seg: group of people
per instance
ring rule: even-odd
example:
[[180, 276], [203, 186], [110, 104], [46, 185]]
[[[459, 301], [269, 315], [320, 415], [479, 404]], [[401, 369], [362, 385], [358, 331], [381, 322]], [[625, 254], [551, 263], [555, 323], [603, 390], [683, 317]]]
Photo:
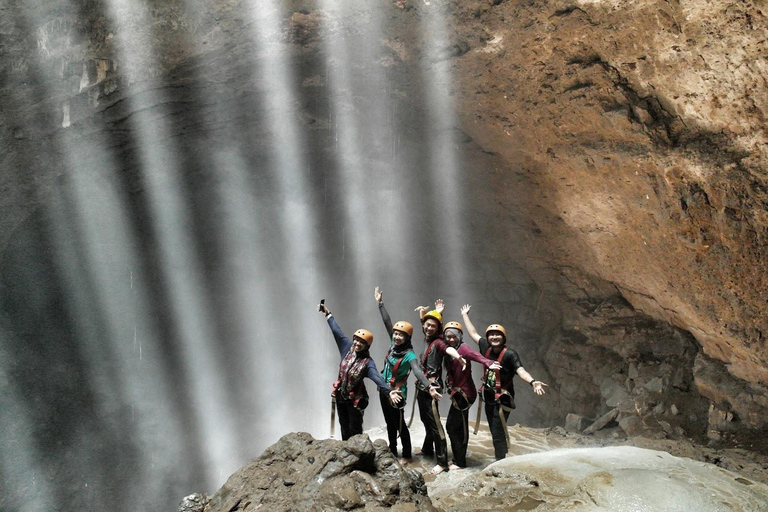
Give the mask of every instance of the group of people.
[[[421, 420], [425, 428], [425, 438], [421, 450], [422, 455], [435, 457], [434, 474], [465, 467], [469, 434], [469, 410], [478, 397], [469, 361], [480, 363], [484, 369], [480, 391], [492, 437], [496, 460], [504, 458], [508, 450], [507, 421], [511, 410], [515, 408], [513, 380], [515, 375], [532, 386], [535, 395], [544, 395], [546, 383], [534, 379], [523, 367], [515, 350], [506, 346], [508, 333], [501, 324], [491, 324], [485, 331], [485, 336], [480, 336], [469, 318], [470, 305], [464, 305], [460, 311], [464, 326], [458, 321], [443, 322], [444, 302], [438, 299], [433, 310], [425, 306], [416, 307], [425, 339], [418, 357], [412, 345], [413, 327], [407, 320], [393, 323], [384, 305], [382, 292], [377, 286], [374, 296], [390, 340], [390, 347], [380, 374], [369, 352], [373, 339], [372, 333], [364, 328], [355, 331], [351, 340], [345, 335], [324, 303], [319, 304], [319, 311], [325, 315], [341, 356], [338, 375], [332, 394], [343, 440], [363, 432], [363, 413], [369, 399], [362, 379], [370, 378], [380, 390], [380, 401], [387, 427], [389, 447], [394, 455], [398, 455], [398, 436], [402, 446], [401, 464], [406, 464], [412, 460], [411, 438], [404, 412], [407, 396], [407, 379], [412, 372], [416, 379], [416, 396]], [[443, 430], [437, 403], [446, 393], [451, 397], [451, 407]], [[479, 348], [479, 353], [463, 342], [465, 326], [468, 335]], [[448, 464], [446, 433], [451, 445], [452, 461]]]

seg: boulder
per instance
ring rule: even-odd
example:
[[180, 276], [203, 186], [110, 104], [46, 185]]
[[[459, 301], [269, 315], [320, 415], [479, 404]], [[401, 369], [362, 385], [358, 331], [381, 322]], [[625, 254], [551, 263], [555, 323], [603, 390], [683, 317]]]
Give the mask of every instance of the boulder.
[[589, 419], [577, 414], [569, 413], [566, 418], [565, 427], [566, 430], [569, 431], [581, 432], [589, 423]]
[[419, 511], [436, 511], [427, 495], [425, 483], [420, 473], [405, 469], [399, 465], [383, 440], [372, 442], [366, 434], [354, 436], [347, 441], [330, 440], [317, 440], [307, 433], [292, 433], [284, 436], [261, 455], [235, 472], [210, 499], [206, 512], [226, 512], [250, 509], [306, 511], [313, 510], [335, 511], [340, 510], [374, 510], [395, 509]]

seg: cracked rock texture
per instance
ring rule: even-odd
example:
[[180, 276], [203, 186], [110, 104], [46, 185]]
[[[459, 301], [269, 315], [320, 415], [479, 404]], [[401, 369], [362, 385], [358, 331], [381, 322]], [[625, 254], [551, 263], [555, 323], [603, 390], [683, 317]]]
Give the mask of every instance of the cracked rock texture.
[[[228, 512], [259, 509], [308, 511], [313, 510], [419, 511], [435, 511], [427, 492], [423, 477], [419, 472], [402, 468], [396, 461], [384, 440], [371, 441], [367, 435], [354, 436], [346, 442], [335, 440], [315, 440], [307, 433], [292, 433], [286, 435], [257, 458], [231, 475], [225, 484], [212, 496], [203, 509], [207, 512]], [[186, 497], [179, 510], [188, 504]]]
[[[566, 277], [565, 287], [575, 288], [568, 273], [598, 277], [612, 284], [636, 311], [690, 332], [701, 350], [694, 378], [695, 388], [718, 407], [734, 413], [744, 428], [765, 429], [767, 369], [765, 270], [768, 185], [765, 112], [768, 105], [766, 82], [766, 19], [763, 6], [755, 2], [644, 1], [540, 2], [457, 2], [454, 36], [468, 42], [471, 49], [455, 62], [464, 131], [484, 150], [497, 156], [495, 197], [490, 201], [499, 212], [512, 211], [518, 222], [499, 229], [499, 241], [517, 239], [521, 230], [542, 243], [548, 264]], [[714, 373], [729, 383], [721, 393], [711, 384]], [[614, 350], [626, 358], [625, 341], [614, 335]], [[582, 296], [600, 299], [583, 287]]]

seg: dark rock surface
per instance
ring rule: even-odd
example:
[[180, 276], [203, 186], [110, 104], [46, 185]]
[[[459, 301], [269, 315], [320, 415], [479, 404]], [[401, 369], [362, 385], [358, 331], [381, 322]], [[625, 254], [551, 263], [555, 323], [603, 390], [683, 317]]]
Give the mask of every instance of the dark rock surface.
[[346, 442], [334, 440], [317, 440], [305, 433], [292, 433], [284, 436], [261, 455], [233, 474], [221, 488], [211, 496], [205, 508], [206, 512], [225, 512], [262, 509], [266, 510], [327, 511], [350, 510], [436, 511], [428, 497], [424, 479], [418, 471], [405, 469], [398, 464], [383, 440], [372, 442], [367, 435], [354, 436]]

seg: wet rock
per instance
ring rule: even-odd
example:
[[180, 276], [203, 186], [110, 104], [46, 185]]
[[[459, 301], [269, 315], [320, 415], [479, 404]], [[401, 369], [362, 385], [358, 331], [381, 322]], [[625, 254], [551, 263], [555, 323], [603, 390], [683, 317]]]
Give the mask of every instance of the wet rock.
[[247, 502], [250, 507], [283, 510], [348, 510], [398, 507], [405, 510], [430, 511], [435, 510], [427, 496], [423, 479], [418, 472], [407, 470], [398, 465], [384, 440], [373, 442], [366, 435], [354, 436], [349, 441], [316, 440], [306, 433], [292, 433], [283, 437], [260, 456], [233, 474], [211, 498], [205, 512], [221, 512], [244, 509]]
[[607, 406], [611, 407], [615, 407], [622, 401], [629, 397], [629, 394], [626, 389], [624, 383], [613, 377], [602, 380], [604, 381], [601, 384], [601, 394], [603, 397]]
[[208, 497], [204, 494], [196, 493], [195, 494], [189, 495], [183, 498], [178, 508], [178, 512], [203, 512], [209, 501]]
[[583, 416], [575, 414], [569, 413], [566, 417], [565, 428], [567, 431], [571, 431], [580, 432], [586, 428], [589, 424], [589, 419]]
[[618, 416], [619, 412], [617, 409], [613, 409], [599, 418], [592, 424], [584, 430], [584, 434], [591, 434], [605, 427]]

